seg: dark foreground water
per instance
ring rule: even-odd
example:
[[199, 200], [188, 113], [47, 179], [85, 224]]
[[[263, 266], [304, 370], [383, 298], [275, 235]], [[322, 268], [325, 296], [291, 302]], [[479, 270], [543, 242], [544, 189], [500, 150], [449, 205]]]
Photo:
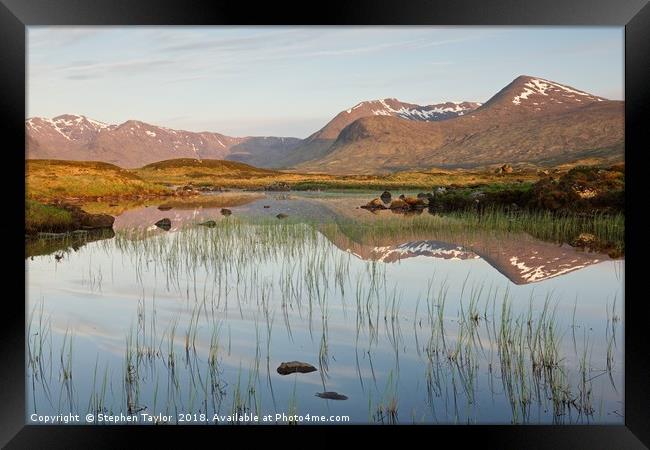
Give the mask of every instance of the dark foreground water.
[[[370, 198], [361, 194], [270, 194], [239, 197], [223, 196], [202, 205], [176, 205], [164, 212], [154, 204], [119, 211], [113, 235], [41, 245], [26, 262], [29, 339], [27, 423], [66, 420], [70, 423], [222, 423], [232, 420], [259, 423], [417, 423], [437, 424], [563, 423], [623, 423], [623, 260], [578, 251], [567, 245], [539, 241], [525, 234], [508, 235], [486, 232], [445, 232], [444, 225], [405, 233], [372, 229], [372, 223], [412, 220], [385, 212], [377, 215], [355, 208]], [[295, 360], [311, 364], [316, 371], [282, 375], [276, 370], [281, 363]], [[172, 220], [172, 228], [165, 232], [152, 224], [164, 216]], [[219, 213], [224, 205], [233, 211], [228, 218]], [[339, 399], [323, 398], [323, 392], [336, 392]], [[209, 219], [217, 223], [212, 227], [195, 225]], [[289, 215], [287, 219], [275, 219], [279, 212]]]

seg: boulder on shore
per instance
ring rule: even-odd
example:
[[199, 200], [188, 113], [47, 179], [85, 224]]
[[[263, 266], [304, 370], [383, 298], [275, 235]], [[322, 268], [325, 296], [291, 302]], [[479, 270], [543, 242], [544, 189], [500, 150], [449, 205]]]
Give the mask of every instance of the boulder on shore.
[[513, 167], [508, 162], [497, 169], [496, 172], [497, 174], [508, 173], [512, 173], [513, 171]]
[[385, 206], [383, 201], [378, 198], [375, 198], [369, 202], [365, 205], [361, 206], [361, 208], [373, 210], [378, 209], [386, 209], [386, 206]]
[[408, 209], [409, 205], [402, 199], [397, 199], [392, 201], [389, 207], [391, 209]]
[[292, 361], [288, 362], [282, 362], [278, 368], [277, 367], [277, 372], [282, 375], [287, 375], [293, 373], [308, 373], [313, 372], [317, 370], [313, 365], [303, 362], [297, 361]]
[[404, 197], [403, 200], [408, 206], [410, 208], [417, 209], [421, 209], [425, 207], [426, 205], [425, 201], [421, 198], [409, 197]]

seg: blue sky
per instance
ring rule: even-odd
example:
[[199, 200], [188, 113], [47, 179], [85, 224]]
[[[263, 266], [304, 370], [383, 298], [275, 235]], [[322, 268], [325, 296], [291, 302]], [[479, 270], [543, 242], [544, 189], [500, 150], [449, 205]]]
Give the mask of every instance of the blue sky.
[[624, 60], [624, 30], [620, 27], [210, 27], [28, 27], [28, 116], [52, 117], [64, 113], [77, 113], [112, 124], [134, 119], [165, 126], [196, 131], [215, 131], [234, 136], [265, 135], [305, 137], [323, 126], [335, 114], [364, 100], [394, 97], [410, 103], [427, 104], [449, 101], [485, 101], [521, 73], [553, 80], [607, 98], [623, 100]]

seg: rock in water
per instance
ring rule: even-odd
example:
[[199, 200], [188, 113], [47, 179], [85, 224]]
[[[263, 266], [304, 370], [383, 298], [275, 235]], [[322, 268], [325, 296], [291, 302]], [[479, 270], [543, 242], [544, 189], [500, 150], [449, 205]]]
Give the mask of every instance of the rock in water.
[[391, 209], [406, 209], [409, 207], [407, 203], [403, 200], [401, 199], [397, 199], [392, 201], [389, 207]]
[[375, 198], [369, 202], [365, 205], [361, 206], [361, 208], [373, 210], [378, 209], [386, 209], [386, 207], [383, 202], [383, 201], [378, 198]]
[[263, 208], [268, 209], [266, 208], [270, 208], [270, 205], [264, 205]]
[[402, 200], [411, 208], [416, 209], [421, 209], [425, 207], [425, 203], [423, 199], [423, 198], [406, 197]]
[[386, 203], [390, 203], [392, 195], [391, 194], [389, 191], [384, 191], [381, 195], [380, 197], [383, 202]]
[[221, 214], [225, 216], [230, 216], [232, 213], [231, 209], [223, 208], [221, 210]]
[[172, 209], [172, 206], [164, 205], [159, 205], [157, 209], [163, 211], [167, 211]]
[[280, 213], [275, 216], [279, 219], [283, 219], [288, 217], [289, 216], [283, 213]]
[[325, 392], [314, 394], [318, 397], [331, 400], [347, 400], [348, 398], [347, 396], [331, 391], [327, 391]]
[[282, 362], [278, 368], [277, 367], [277, 372], [282, 375], [285, 375], [293, 373], [308, 373], [318, 370], [310, 364], [298, 361], [292, 361], [290, 362]]
[[163, 218], [155, 223], [155, 225], [159, 228], [164, 229], [162, 230], [168, 231], [171, 227], [171, 220], [168, 218]]
[[214, 227], [218, 224], [213, 220], [209, 220], [205, 222], [198, 224], [200, 225], [212, 228], [213, 227]]

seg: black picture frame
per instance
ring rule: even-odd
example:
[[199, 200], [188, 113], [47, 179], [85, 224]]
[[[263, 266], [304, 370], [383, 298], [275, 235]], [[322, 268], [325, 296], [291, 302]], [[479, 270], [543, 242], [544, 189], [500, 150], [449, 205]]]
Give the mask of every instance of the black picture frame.
[[[435, 2], [425, 0], [397, 1], [330, 1], [321, 5], [266, 2], [255, 5], [244, 2], [210, 0], [0, 0], [0, 122], [4, 138], [5, 184], [12, 200], [0, 223], [0, 227], [10, 246], [10, 258], [5, 257], [5, 276], [14, 293], [3, 295], [2, 352], [3, 358], [0, 373], [0, 444], [7, 448], [123, 448], [132, 443], [132, 433], [144, 434], [147, 444], [159, 440], [171, 445], [171, 433], [198, 433], [197, 439], [215, 440], [215, 427], [41, 426], [25, 425], [25, 334], [24, 273], [18, 262], [24, 255], [24, 247], [18, 238], [24, 227], [24, 171], [24, 156], [18, 149], [25, 145], [25, 123], [26, 27], [34, 25], [354, 25], [609, 25], [625, 27], [625, 103], [626, 215], [625, 333], [625, 426], [434, 426], [400, 427], [399, 431], [416, 432], [433, 445], [462, 445], [472, 441], [491, 448], [643, 448], [650, 445], [649, 391], [650, 367], [646, 333], [648, 315], [643, 313], [647, 295], [633, 295], [643, 278], [634, 276], [635, 268], [643, 265], [642, 222], [639, 217], [648, 198], [641, 185], [643, 165], [638, 162], [648, 148], [648, 127], [645, 121], [650, 102], [650, 6], [646, 0], [463, 0]], [[336, 434], [360, 428], [381, 439], [397, 430], [392, 427], [305, 427], [290, 428], [295, 436], [288, 439], [304, 439], [304, 432], [316, 430], [337, 446]], [[228, 433], [244, 433], [249, 437], [251, 429], [217, 427], [220, 440]], [[309, 441], [284, 441], [285, 445], [311, 445]], [[269, 428], [256, 425], [256, 431], [271, 432], [285, 427]], [[184, 436], [181, 441], [186, 445], [199, 442]]]

